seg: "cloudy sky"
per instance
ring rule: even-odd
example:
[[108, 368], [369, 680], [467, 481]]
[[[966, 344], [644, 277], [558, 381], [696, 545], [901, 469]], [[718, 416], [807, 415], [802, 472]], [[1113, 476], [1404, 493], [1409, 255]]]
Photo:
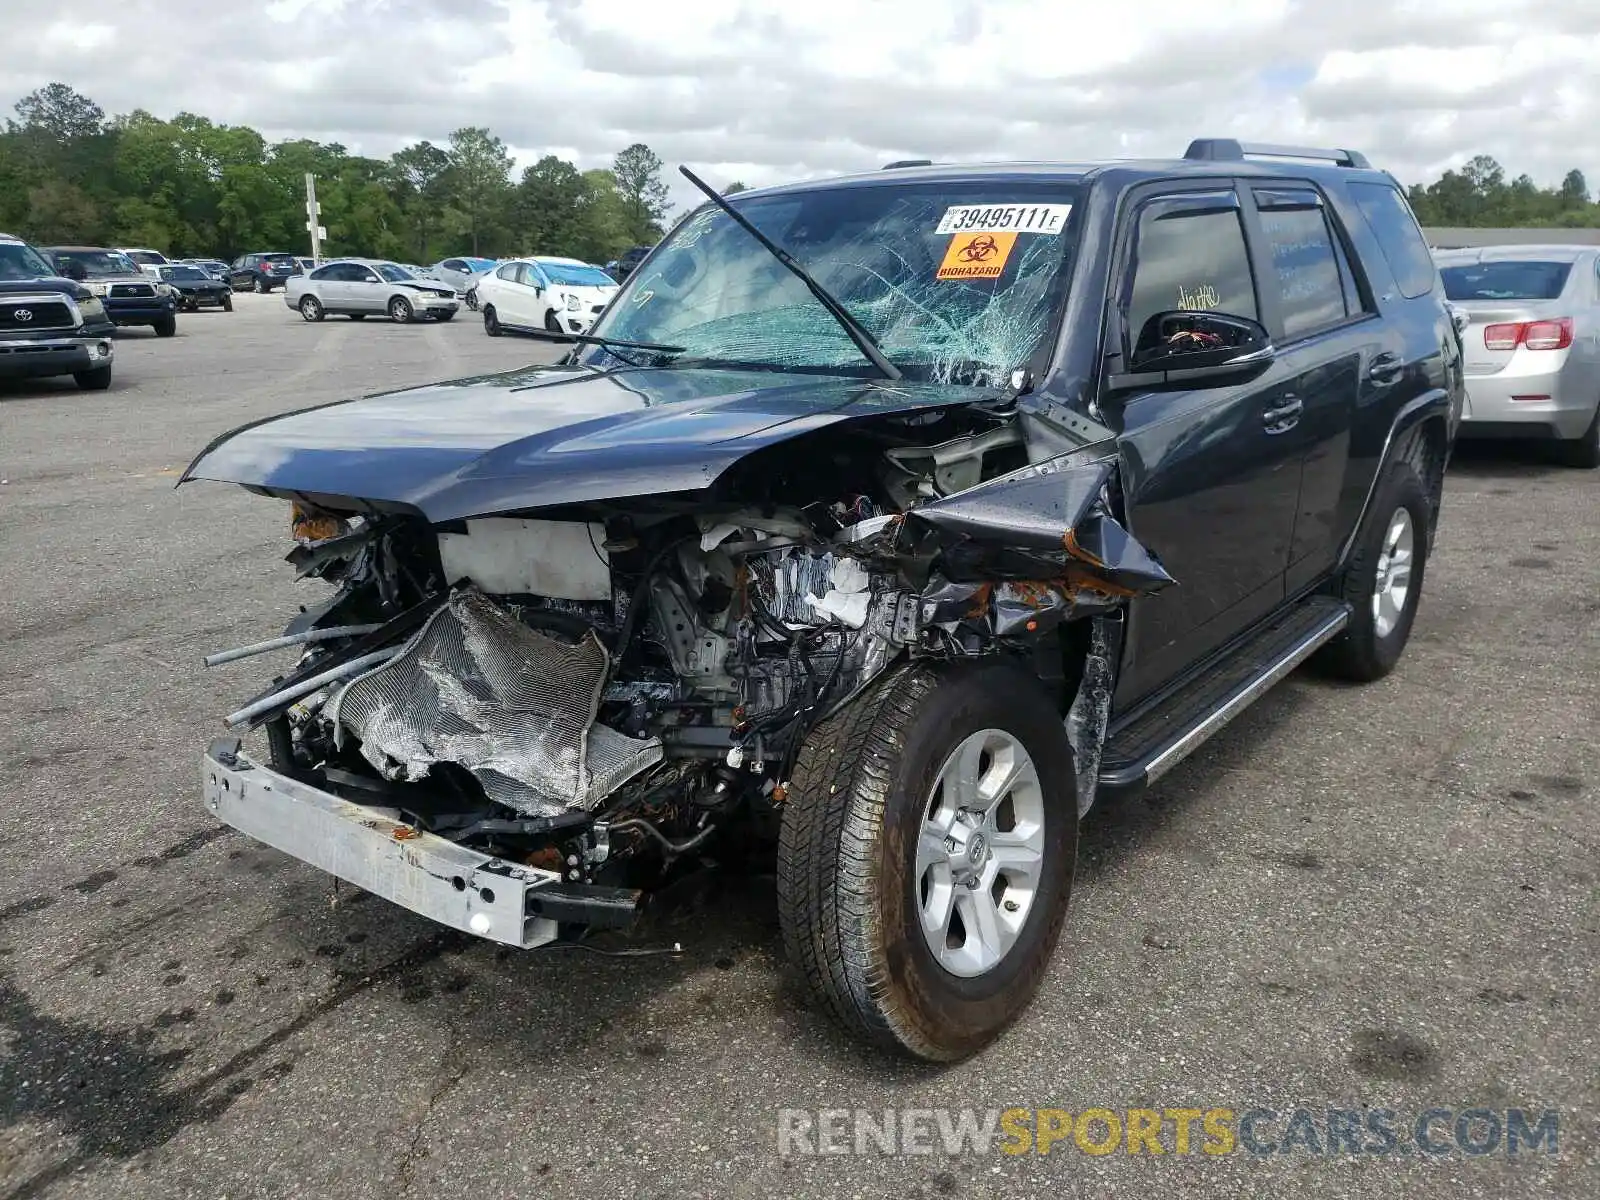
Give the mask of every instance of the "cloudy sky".
[[550, 151], [595, 167], [631, 141], [647, 141], [671, 167], [688, 162], [716, 182], [761, 183], [878, 166], [894, 157], [1059, 159], [1178, 154], [1194, 135], [1357, 147], [1407, 181], [1426, 180], [1480, 152], [1550, 185], [1575, 165], [1600, 186], [1600, 0], [1123, 0], [1085, 5], [1064, 0], [92, 0], [0, 1], [0, 109], [43, 82], [65, 80], [115, 114], [141, 107], [165, 117], [186, 109], [222, 122], [254, 125], [270, 138], [311, 136], [379, 157], [421, 137], [441, 141], [458, 125], [489, 125], [524, 162]]

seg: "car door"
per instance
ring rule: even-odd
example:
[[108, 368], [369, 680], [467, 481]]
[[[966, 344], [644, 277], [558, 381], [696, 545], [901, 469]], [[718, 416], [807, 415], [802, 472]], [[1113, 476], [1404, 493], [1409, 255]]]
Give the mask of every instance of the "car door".
[[524, 315], [519, 323], [541, 329], [545, 326], [550, 284], [537, 263], [523, 263], [523, 271], [518, 275], [517, 286], [519, 294], [518, 308]]
[[389, 288], [374, 269], [364, 264], [346, 264], [349, 272], [343, 285], [347, 290], [349, 307], [353, 311], [365, 313], [385, 312]]
[[[1179, 586], [1132, 601], [1115, 707], [1125, 712], [1282, 604], [1300, 482], [1300, 447], [1282, 436], [1279, 403], [1285, 381], [1275, 364], [1244, 382], [1105, 395], [1101, 410], [1120, 435], [1124, 497], [1133, 534], [1158, 555]], [[1119, 314], [1128, 353], [1155, 313], [1200, 309], [1259, 321], [1262, 307], [1245, 231], [1243, 201], [1232, 183], [1197, 186], [1172, 186], [1145, 193], [1129, 210], [1119, 237]]]
[[495, 309], [497, 317], [502, 324], [518, 324], [522, 322], [517, 313], [518, 294], [515, 282], [524, 264], [512, 262], [500, 266], [479, 285], [479, 307], [491, 306]]
[[250, 280], [249, 270], [252, 256], [244, 255], [235, 260], [228, 272], [228, 281], [231, 287], [242, 287], [249, 286]]
[[1277, 402], [1289, 426], [1278, 436], [1301, 457], [1301, 481], [1286, 577], [1286, 590], [1293, 595], [1321, 581], [1334, 566], [1343, 541], [1340, 502], [1349, 468], [1351, 431], [1357, 409], [1374, 402], [1399, 379], [1400, 371], [1386, 371], [1372, 290], [1352, 273], [1348, 234], [1320, 190], [1306, 180], [1257, 184], [1246, 192], [1247, 228], [1251, 232], [1262, 285], [1264, 322], [1274, 338], [1285, 381]]
[[306, 290], [315, 294], [327, 310], [337, 312], [349, 311], [351, 305], [347, 281], [350, 273], [346, 264], [332, 264], [313, 271], [306, 279]]
[[455, 290], [461, 291], [469, 269], [466, 263], [459, 259], [452, 259], [443, 261], [440, 267], [439, 276]]

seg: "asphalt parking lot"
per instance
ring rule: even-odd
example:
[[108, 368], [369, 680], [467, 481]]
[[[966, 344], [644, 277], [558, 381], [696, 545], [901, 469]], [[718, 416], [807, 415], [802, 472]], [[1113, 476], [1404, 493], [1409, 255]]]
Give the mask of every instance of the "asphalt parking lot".
[[[205, 672], [203, 653], [274, 635], [311, 590], [289, 581], [286, 506], [216, 484], [172, 485], [196, 449], [238, 423], [325, 400], [553, 358], [550, 347], [485, 336], [471, 312], [448, 326], [301, 322], [277, 297], [239, 296], [235, 312], [183, 316], [175, 340], [135, 330], [119, 339], [114, 388], [85, 394], [66, 381], [0, 387], [0, 840], [10, 864], [0, 890], [0, 1197], [797, 1196], [1592, 1196], [1600, 1194], [1600, 905], [1600, 737], [1600, 478], [1495, 449], [1463, 455], [1447, 478], [1444, 523], [1412, 642], [1399, 671], [1377, 686], [1350, 689], [1297, 675], [1142, 799], [1091, 815], [1063, 943], [1039, 1000], [1007, 1038], [970, 1063], [937, 1070], [875, 1057], [837, 1034], [785, 974], [772, 907], [760, 879], [730, 877], [657, 930], [682, 956], [614, 959], [566, 951], [511, 952], [451, 935], [217, 826], [199, 803], [197, 755], [265, 670], [257, 660]], [[779, 1157], [778, 1110], [1012, 1107], [1386, 1109], [1557, 1109], [1559, 1154], [1321, 1155], [1080, 1154]]]

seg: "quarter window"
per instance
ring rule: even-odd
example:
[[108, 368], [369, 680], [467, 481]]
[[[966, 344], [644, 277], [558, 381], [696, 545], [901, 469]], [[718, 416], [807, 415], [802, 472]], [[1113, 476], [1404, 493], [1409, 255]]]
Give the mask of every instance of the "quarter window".
[[1296, 339], [1343, 322], [1353, 310], [1351, 297], [1346, 291], [1338, 253], [1325, 214], [1314, 194], [1289, 194], [1278, 196], [1257, 192], [1261, 221], [1272, 257], [1271, 284], [1278, 289], [1285, 338]]
[[1136, 343], [1146, 322], [1157, 313], [1174, 310], [1212, 311], [1257, 320], [1259, 311], [1242, 224], [1237, 207], [1173, 209], [1170, 201], [1158, 201], [1146, 207], [1140, 218], [1135, 269], [1128, 312], [1128, 334]]
[[1371, 228], [1402, 296], [1410, 300], [1432, 292], [1437, 271], [1430, 252], [1407, 202], [1396, 188], [1387, 184], [1351, 182], [1350, 192]]
[[521, 268], [520, 264], [512, 263], [500, 267], [496, 272], [496, 277], [509, 282], [516, 282], [518, 273]]

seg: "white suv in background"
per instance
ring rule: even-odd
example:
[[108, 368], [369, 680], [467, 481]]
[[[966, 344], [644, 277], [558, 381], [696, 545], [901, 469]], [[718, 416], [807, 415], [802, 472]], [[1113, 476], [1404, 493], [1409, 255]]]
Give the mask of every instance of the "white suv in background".
[[483, 314], [486, 333], [497, 337], [502, 329], [541, 329], [554, 333], [586, 333], [618, 290], [617, 282], [597, 266], [574, 259], [542, 256], [507, 260], [475, 284], [476, 301]]

